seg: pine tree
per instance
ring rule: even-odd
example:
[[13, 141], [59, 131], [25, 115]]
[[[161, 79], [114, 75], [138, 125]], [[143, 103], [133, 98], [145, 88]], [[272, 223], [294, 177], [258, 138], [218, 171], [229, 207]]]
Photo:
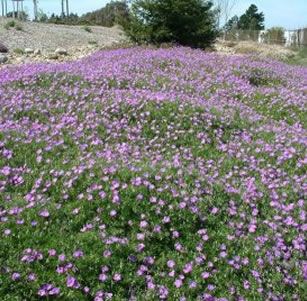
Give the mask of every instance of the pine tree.
[[230, 19], [229, 20], [225, 25], [224, 28], [226, 31], [231, 31], [233, 29], [237, 29], [238, 27], [239, 17], [236, 15], [234, 16]]
[[202, 48], [211, 45], [214, 41], [217, 35], [215, 15], [213, 9], [213, 5], [211, 1], [201, 0], [133, 0], [130, 14], [129, 21], [123, 24], [126, 32], [131, 39], [138, 43], [147, 42], [157, 44], [168, 42], [172, 42], [187, 46], [198, 48]]
[[238, 29], [247, 30], [264, 30], [265, 26], [264, 25], [264, 21], [265, 19], [263, 11], [259, 13], [256, 5], [252, 4], [240, 18], [238, 22]]

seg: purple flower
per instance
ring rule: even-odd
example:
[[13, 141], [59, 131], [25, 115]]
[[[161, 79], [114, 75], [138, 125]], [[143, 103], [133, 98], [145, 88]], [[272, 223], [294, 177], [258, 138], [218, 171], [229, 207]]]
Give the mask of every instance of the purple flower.
[[80, 211], [80, 209], [79, 208], [75, 208], [72, 212], [73, 215], [78, 215]]
[[145, 246], [145, 244], [141, 243], [137, 245], [137, 251], [138, 251], [140, 252], [144, 250]]
[[84, 257], [83, 256], [83, 252], [81, 251], [76, 251], [73, 253], [73, 257], [76, 258]]
[[3, 231], [4, 235], [8, 236], [6, 235], [8, 235], [12, 232], [11, 231], [10, 229], [6, 229]]
[[88, 287], [84, 287], [83, 291], [87, 294], [90, 292], [90, 288]]
[[193, 269], [193, 267], [194, 267], [192, 262], [187, 263], [184, 267], [183, 272], [186, 274], [190, 273]]
[[60, 294], [60, 288], [56, 287], [52, 288], [49, 292], [50, 297], [51, 296], [55, 296]]
[[69, 275], [67, 278], [67, 282], [66, 284], [68, 288], [74, 288], [78, 289], [80, 286], [79, 282], [73, 277]]
[[58, 256], [58, 260], [61, 262], [65, 261], [66, 259], [66, 258], [65, 254], [61, 254]]
[[170, 260], [167, 262], [167, 266], [170, 268], [176, 267], [175, 266], [175, 261], [174, 260]]
[[29, 280], [27, 281], [34, 281], [36, 279], [36, 275], [32, 273], [32, 274], [29, 275], [27, 279]]
[[245, 290], [248, 290], [250, 288], [250, 284], [249, 281], [245, 280], [244, 279], [243, 285]]
[[203, 279], [208, 279], [210, 277], [210, 273], [209, 273], [205, 271], [205, 273], [204, 271], [201, 275]]
[[117, 211], [115, 210], [111, 210], [110, 212], [110, 216], [113, 217], [115, 217], [117, 215]]
[[103, 273], [99, 275], [99, 279], [101, 282], [105, 282], [108, 278], [109, 277], [105, 274]]
[[146, 228], [148, 225], [147, 221], [141, 221], [140, 224], [141, 229], [142, 228]]
[[44, 217], [49, 217], [50, 216], [49, 212], [45, 209], [41, 211], [40, 211], [38, 215]]
[[12, 276], [12, 280], [17, 281], [15, 280], [20, 280], [21, 276], [19, 273], [13, 273]]
[[54, 287], [50, 284], [48, 283], [44, 285], [43, 285], [40, 289], [38, 293], [39, 297], [40, 295], [41, 297], [50, 295], [51, 296], [59, 295], [60, 293], [60, 289], [56, 287]]
[[106, 250], [103, 252], [103, 256], [106, 258], [110, 257], [112, 253], [110, 250]]
[[174, 285], [177, 287], [175, 288], [180, 288], [181, 287], [183, 283], [181, 279], [176, 279], [174, 283]]
[[113, 280], [117, 282], [121, 280], [122, 278], [121, 274], [115, 273], [113, 277]]
[[189, 288], [196, 288], [197, 287], [197, 283], [194, 281], [190, 281], [189, 284]]

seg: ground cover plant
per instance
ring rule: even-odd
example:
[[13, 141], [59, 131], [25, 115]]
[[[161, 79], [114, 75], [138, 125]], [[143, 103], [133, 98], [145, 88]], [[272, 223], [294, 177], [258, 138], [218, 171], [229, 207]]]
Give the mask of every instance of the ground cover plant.
[[287, 300], [303, 300], [306, 295], [307, 264], [306, 257], [306, 145], [307, 69], [288, 65], [255, 56], [222, 56], [188, 48], [158, 49], [133, 48], [102, 51], [79, 61], [61, 64], [34, 64], [1, 68], [0, 75], [0, 291], [1, 300]]

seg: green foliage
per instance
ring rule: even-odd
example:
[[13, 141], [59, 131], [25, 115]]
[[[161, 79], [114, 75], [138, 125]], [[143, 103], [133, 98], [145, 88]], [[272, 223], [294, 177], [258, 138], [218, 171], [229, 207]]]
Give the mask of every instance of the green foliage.
[[24, 50], [20, 48], [17, 48], [12, 51], [16, 54], [22, 55], [25, 54]]
[[92, 33], [92, 29], [88, 26], [84, 26], [83, 28], [86, 32], [91, 33]]
[[68, 25], [80, 25], [85, 24], [80, 21], [80, 17], [76, 14], [72, 13], [68, 16], [65, 16], [65, 14], [62, 18], [62, 16], [55, 15], [54, 12], [46, 22], [50, 23]]
[[[23, 11], [22, 13], [22, 11], [18, 14], [20, 14], [20, 19], [25, 21], [29, 20], [29, 16], [27, 12]], [[6, 16], [9, 18], [13, 18], [14, 17], [14, 13], [11, 11], [12, 12], [8, 12]], [[17, 18], [17, 14], [15, 11], [15, 15]]]
[[94, 25], [110, 27], [114, 26], [114, 25], [122, 23], [127, 18], [129, 13], [129, 9], [126, 0], [121, 0], [119, 1], [112, 1], [102, 8], [98, 10], [91, 12], [85, 14], [80, 17], [76, 14], [71, 13], [69, 16], [64, 16], [64, 17], [56, 15], [53, 13], [47, 21], [49, 23], [71, 25]]
[[17, 30], [20, 31], [24, 30], [23, 29], [22, 25], [18, 24], [15, 26], [16, 31]]
[[224, 28], [226, 31], [230, 31], [234, 29], [237, 29], [238, 27], [239, 17], [236, 15], [234, 16], [230, 19], [228, 21], [225, 25]]
[[254, 86], [274, 86], [281, 84], [282, 82], [280, 79], [275, 77], [274, 75], [267, 71], [265, 71], [259, 68], [254, 68], [249, 71], [248, 78], [249, 83]]
[[[299, 50], [298, 51], [296, 56], [287, 60], [286, 63], [293, 65], [306, 66], [307, 68], [307, 47], [306, 47]], [[297, 49], [296, 50], [297, 52]]]
[[80, 18], [80, 21], [84, 23], [103, 26], [110, 27], [123, 22], [123, 21], [127, 19], [129, 13], [129, 9], [126, 1], [110, 1], [112, 2], [108, 3], [105, 7], [90, 13], [88, 13], [84, 15]]
[[7, 30], [16, 26], [16, 22], [13, 20], [9, 20], [11, 21], [7, 21], [4, 25], [4, 28], [7, 29]]
[[23, 28], [21, 24], [19, 24], [13, 20], [9, 20], [11, 21], [7, 21], [4, 25], [4, 28], [8, 30], [11, 28], [15, 28], [16, 30], [21, 31], [23, 30]]
[[284, 44], [286, 40], [285, 37], [285, 32], [284, 28], [280, 27], [272, 27], [272, 28], [267, 30], [263, 37], [264, 38], [264, 42], [270, 44]]
[[209, 46], [213, 43], [218, 33], [216, 27], [215, 13], [212, 8], [213, 4], [209, 1], [199, 0], [133, 0], [130, 15], [128, 21], [122, 24], [126, 33], [134, 42], [141, 43], [151, 43], [155, 44], [168, 43], [175, 43], [196, 48], [201, 48]]
[[38, 9], [37, 20], [38, 22], [45, 23], [48, 21], [48, 16], [42, 9]]
[[247, 30], [263, 30], [265, 29], [264, 22], [265, 18], [263, 12], [258, 13], [258, 9], [256, 5], [252, 4], [246, 11], [239, 19], [238, 24], [238, 29]]
[[97, 41], [93, 40], [89, 40], [88, 43], [90, 45], [97, 45]]

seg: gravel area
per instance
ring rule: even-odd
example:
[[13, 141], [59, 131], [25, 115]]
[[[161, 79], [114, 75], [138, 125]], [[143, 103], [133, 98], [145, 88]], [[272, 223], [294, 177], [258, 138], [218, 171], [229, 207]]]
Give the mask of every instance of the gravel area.
[[19, 31], [14, 28], [8, 30], [4, 28], [4, 24], [10, 19], [0, 17], [0, 40], [11, 50], [18, 48], [23, 49], [27, 48], [40, 49], [44, 52], [53, 52], [57, 47], [62, 47], [68, 50], [71, 48], [88, 45], [89, 41], [95, 41], [98, 46], [109, 46], [115, 43], [119, 43], [125, 39], [124, 33], [117, 27], [108, 28], [96, 26], [91, 26], [92, 33], [84, 30], [83, 26], [76, 26], [60, 25], [17, 21], [22, 26], [23, 30]]

